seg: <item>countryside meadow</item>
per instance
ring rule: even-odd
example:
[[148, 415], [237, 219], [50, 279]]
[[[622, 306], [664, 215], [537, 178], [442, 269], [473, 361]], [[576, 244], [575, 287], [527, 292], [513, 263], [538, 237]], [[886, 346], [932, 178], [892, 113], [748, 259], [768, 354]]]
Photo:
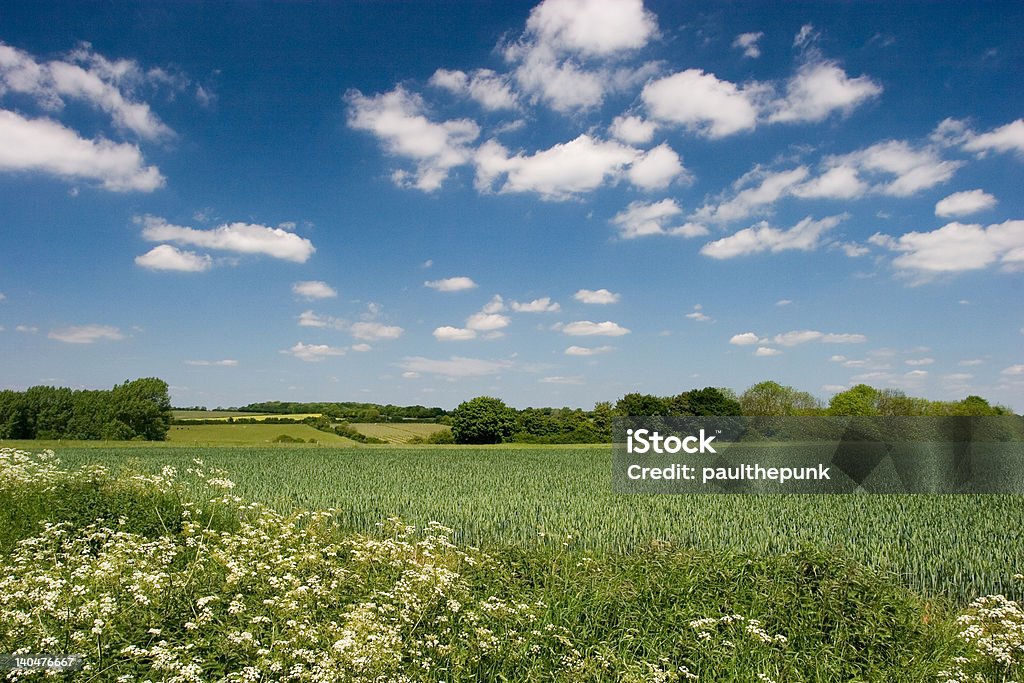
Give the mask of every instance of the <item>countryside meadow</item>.
[[[646, 681], [1007, 683], [1024, 680], [1024, 87], [1021, 3], [670, 2], [634, 0], [532, 0], [528, 2], [0, 3], [0, 679], [151, 683], [264, 682]], [[813, 482], [778, 484], [778, 472], [826, 444]], [[735, 464], [766, 447], [769, 481], [742, 482]], [[644, 440], [657, 430], [679, 430], [675, 451], [632, 450], [673, 441]], [[706, 478], [680, 482], [683, 461]]]

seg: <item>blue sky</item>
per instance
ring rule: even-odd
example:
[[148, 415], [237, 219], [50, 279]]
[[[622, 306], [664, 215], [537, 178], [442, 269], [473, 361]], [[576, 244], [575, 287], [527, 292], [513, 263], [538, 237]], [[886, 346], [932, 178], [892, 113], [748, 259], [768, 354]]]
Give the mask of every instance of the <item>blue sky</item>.
[[742, 389], [770, 378], [823, 397], [861, 382], [936, 399], [958, 399], [973, 393], [1024, 410], [1024, 39], [1024, 5], [1007, 3], [728, 3], [547, 0], [541, 3], [196, 3], [84, 5], [0, 1], [0, 387], [20, 389], [39, 384], [102, 388], [141, 375], [168, 380], [175, 405], [236, 405], [259, 400], [357, 400], [450, 407], [477, 394], [497, 395], [514, 405], [589, 406], [634, 391], [668, 394], [709, 385]]

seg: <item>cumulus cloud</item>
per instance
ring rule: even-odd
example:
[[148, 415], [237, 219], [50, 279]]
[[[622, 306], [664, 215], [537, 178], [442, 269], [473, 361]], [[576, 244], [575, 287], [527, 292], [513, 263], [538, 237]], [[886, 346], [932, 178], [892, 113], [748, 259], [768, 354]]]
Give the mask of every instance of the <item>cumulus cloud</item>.
[[98, 181], [104, 189], [117, 192], [139, 191], [150, 192], [164, 185], [165, 180], [156, 166], [146, 166], [139, 147], [128, 143], [115, 143], [102, 138], [93, 140], [83, 138], [76, 132], [52, 120], [44, 118], [29, 119], [10, 111], [0, 109], [0, 171], [17, 172], [39, 172], [70, 180]]
[[339, 347], [332, 347], [328, 345], [318, 344], [306, 344], [302, 342], [298, 342], [293, 347], [280, 351], [280, 353], [292, 356], [305, 362], [320, 362], [331, 356], [341, 356], [346, 353], [346, 349]]
[[762, 32], [749, 32], [738, 35], [734, 40], [731, 46], [742, 50], [745, 57], [756, 59], [761, 56], [761, 51], [758, 44], [760, 40], [765, 34]]
[[760, 341], [759, 336], [752, 332], [747, 332], [745, 333], [741, 333], [734, 335], [730, 338], [729, 343], [733, 345], [743, 346], [756, 344]]
[[522, 152], [511, 155], [505, 147], [495, 140], [490, 140], [479, 147], [475, 155], [477, 189], [482, 192], [497, 191], [501, 193], [533, 192], [548, 200], [565, 200], [582, 193], [590, 192], [608, 183], [612, 183], [625, 176], [638, 187], [649, 189], [664, 185], [685, 172], [676, 154], [665, 145], [646, 153], [618, 142], [602, 140], [583, 134], [574, 139], [528, 155]]
[[815, 330], [798, 330], [777, 334], [771, 339], [773, 343], [784, 346], [794, 346], [812, 342], [817, 342], [833, 344], [850, 344], [863, 343], [868, 340], [864, 334], [840, 333], [825, 333]]
[[298, 316], [298, 325], [304, 327], [341, 329], [345, 327], [346, 321], [333, 317], [320, 315], [311, 310], [306, 310]]
[[465, 328], [459, 328], [451, 326], [442, 326], [437, 328], [433, 332], [433, 336], [440, 341], [463, 341], [475, 339], [478, 336], [476, 330]]
[[560, 305], [556, 302], [552, 302], [550, 297], [542, 297], [528, 302], [522, 303], [514, 301], [510, 305], [512, 310], [516, 312], [528, 312], [533, 313], [552, 312], [556, 312], [560, 311]]
[[148, 252], [135, 258], [135, 263], [140, 266], [152, 270], [158, 270], [188, 272], [201, 272], [210, 269], [213, 263], [211, 256], [198, 254], [194, 252], [180, 250], [173, 246], [164, 244], [155, 247]]
[[674, 199], [666, 199], [656, 202], [633, 201], [625, 209], [614, 216], [611, 222], [618, 227], [620, 238], [631, 239], [653, 235], [677, 235], [685, 237], [693, 237], [707, 234], [707, 228], [701, 224], [689, 222], [683, 222], [677, 225], [672, 225], [673, 219], [681, 214], [682, 210]]
[[950, 274], [982, 269], [998, 264], [1002, 270], [1010, 272], [1024, 269], [1024, 220], [1010, 220], [1002, 223], [983, 227], [977, 224], [965, 224], [953, 222], [930, 232], [909, 232], [897, 238], [877, 233], [869, 238], [869, 242], [899, 253], [892, 263], [896, 269], [910, 275], [920, 281], [925, 281], [937, 275]]
[[1024, 155], [1024, 119], [1019, 119], [983, 134], [969, 133], [963, 143], [963, 149], [974, 152], [982, 156], [990, 152], [1013, 152]]
[[753, 355], [757, 357], [767, 357], [779, 355], [783, 352], [778, 349], [767, 347], [758, 347], [755, 351]]
[[468, 96], [488, 111], [513, 110], [517, 108], [517, 99], [508, 77], [487, 69], [478, 69], [468, 74], [459, 70], [438, 69], [429, 80], [430, 84], [461, 96]]
[[572, 322], [565, 325], [560, 328], [564, 334], [572, 336], [622, 336], [630, 333], [630, 330], [612, 321], [606, 321], [598, 323], [584, 320]]
[[614, 119], [609, 129], [612, 136], [630, 145], [638, 145], [648, 143], [652, 140], [658, 126], [653, 122], [634, 115], [620, 115]]
[[136, 222], [143, 225], [143, 237], [149, 241], [170, 242], [244, 254], [258, 254], [303, 264], [315, 252], [315, 248], [310, 241], [282, 228], [273, 228], [261, 225], [237, 222], [206, 230], [174, 225], [159, 217], [147, 215], [135, 218]]
[[968, 215], [993, 208], [998, 203], [996, 198], [980, 189], [954, 193], [937, 202], [935, 206], [935, 215], [942, 217], [961, 216]]
[[439, 123], [429, 120], [425, 114], [425, 105], [421, 97], [398, 86], [392, 91], [368, 97], [357, 90], [348, 91], [346, 98], [349, 108], [348, 124], [351, 128], [368, 132], [375, 136], [392, 155], [412, 161], [417, 165], [411, 176], [407, 171], [399, 170], [392, 176], [397, 184], [411, 186], [429, 193], [440, 188], [452, 168], [468, 162], [471, 157], [470, 145], [479, 135], [479, 125], [468, 119], [449, 120]]
[[763, 89], [755, 85], [744, 88], [699, 69], [689, 69], [648, 83], [641, 92], [641, 98], [652, 118], [663, 124], [680, 126], [692, 132], [711, 138], [718, 138], [755, 129], [758, 116], [757, 99], [763, 95]]
[[502, 329], [508, 326], [510, 320], [507, 316], [496, 313], [477, 312], [468, 317], [466, 321], [466, 328], [480, 332], [487, 332]]
[[744, 219], [777, 201], [788, 194], [810, 174], [805, 165], [787, 171], [769, 171], [757, 166], [733, 183], [733, 196], [716, 204], [706, 204], [693, 214], [698, 221], [707, 221], [722, 223]]
[[61, 342], [75, 344], [89, 344], [104, 340], [115, 341], [124, 339], [125, 336], [117, 327], [93, 324], [94, 325], [72, 326], [54, 329], [49, 332], [48, 337]]
[[864, 102], [882, 94], [882, 87], [867, 76], [851, 78], [835, 62], [827, 61], [806, 62], [787, 83], [785, 98], [772, 103], [768, 122], [815, 122], [822, 121], [835, 111], [847, 114]]
[[787, 250], [796, 250], [809, 251], [818, 247], [824, 235], [849, 216], [843, 214], [818, 220], [807, 217], [786, 231], [774, 228], [764, 222], [755, 227], [743, 229], [732, 235], [706, 244], [701, 248], [700, 253], [715, 259], [725, 259], [767, 251], [775, 253]]
[[711, 317], [703, 312], [703, 307], [701, 304], [697, 304], [693, 307], [693, 311], [685, 315], [686, 318], [700, 322], [706, 322], [711, 320]]
[[457, 276], [448, 278], [424, 282], [424, 286], [443, 292], [450, 292], [461, 291], [477, 287], [477, 285], [471, 278], [464, 276]]
[[375, 322], [362, 321], [354, 323], [350, 326], [350, 332], [354, 338], [367, 341], [390, 340], [399, 338], [403, 334], [404, 329], [398, 326], [391, 325]]
[[574, 299], [586, 304], [609, 304], [616, 303], [620, 300], [621, 295], [603, 288], [598, 290], [580, 289], [574, 295]]
[[596, 347], [584, 347], [573, 345], [566, 348], [564, 352], [565, 355], [576, 356], [592, 356], [607, 353], [615, 350], [615, 347], [607, 345]]
[[871, 187], [872, 191], [895, 197], [907, 197], [948, 181], [964, 163], [959, 161], [943, 160], [933, 147], [915, 147], [905, 141], [891, 140], [878, 143], [850, 154], [831, 157], [825, 163], [830, 167], [844, 167], [875, 178], [876, 182]]
[[297, 295], [310, 300], [332, 298], [337, 297], [337, 291], [325, 282], [321, 281], [300, 281], [292, 284], [292, 292]]
[[141, 85], [170, 85], [173, 90], [181, 89], [188, 83], [183, 79], [173, 77], [161, 69], [144, 70], [136, 61], [126, 59], [111, 61], [94, 51], [85, 42], [62, 60], [39, 62], [25, 51], [0, 43], [0, 94], [7, 91], [28, 95], [46, 109], [57, 110], [63, 107], [66, 99], [82, 101], [110, 116], [115, 126], [147, 139], [160, 139], [174, 134], [152, 111], [148, 104], [134, 100], [131, 93]]
[[604, 64], [619, 54], [643, 47], [657, 32], [656, 19], [643, 8], [642, 0], [607, 2], [603, 0], [545, 0], [531, 11], [524, 34], [518, 41], [506, 46], [504, 53], [506, 60], [514, 65], [514, 76], [519, 87], [534, 101], [543, 102], [557, 111], [563, 112], [589, 108], [600, 104], [609, 89], [615, 88], [621, 78]]
[[513, 362], [506, 360], [488, 360], [454, 356], [448, 359], [431, 359], [419, 356], [405, 357], [399, 366], [408, 373], [425, 374], [435, 375], [452, 380], [496, 375], [513, 367]]

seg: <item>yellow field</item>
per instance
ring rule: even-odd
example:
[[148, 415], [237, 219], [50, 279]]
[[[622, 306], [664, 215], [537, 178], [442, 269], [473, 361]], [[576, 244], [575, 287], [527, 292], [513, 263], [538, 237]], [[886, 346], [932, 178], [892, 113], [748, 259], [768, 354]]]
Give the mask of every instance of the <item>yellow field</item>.
[[215, 444], [223, 445], [272, 444], [277, 437], [285, 435], [308, 442], [337, 446], [356, 445], [355, 441], [333, 434], [317, 430], [309, 425], [299, 424], [220, 424], [216, 425], [172, 425], [167, 440], [174, 443]]
[[265, 414], [222, 411], [174, 411], [174, 419], [179, 420], [213, 420], [226, 422], [229, 418], [262, 421], [273, 418], [278, 418], [299, 421], [308, 418], [319, 418], [321, 413], [274, 414]]
[[440, 431], [450, 431], [450, 426], [431, 423], [354, 423], [350, 426], [364, 435], [378, 438], [389, 443], [408, 443], [412, 438], [417, 436], [425, 438], [431, 434]]

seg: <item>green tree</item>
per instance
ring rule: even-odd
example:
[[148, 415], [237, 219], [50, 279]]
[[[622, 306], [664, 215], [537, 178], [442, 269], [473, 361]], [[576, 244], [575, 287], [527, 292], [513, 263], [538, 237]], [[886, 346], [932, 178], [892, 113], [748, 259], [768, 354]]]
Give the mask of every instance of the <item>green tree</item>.
[[670, 413], [671, 407], [668, 401], [664, 398], [648, 394], [630, 393], [618, 400], [615, 407], [616, 413], [622, 416], [664, 416]]
[[480, 396], [460, 404], [452, 414], [452, 433], [456, 443], [465, 444], [487, 444], [500, 443], [512, 435], [516, 428], [516, 412], [499, 399], [486, 396]]
[[817, 399], [807, 392], [797, 390], [792, 387], [782, 385], [773, 381], [765, 381], [754, 385], [747, 389], [738, 399], [743, 416], [784, 416], [820, 414], [821, 404]]
[[846, 391], [841, 392], [833, 396], [829, 404], [828, 412], [832, 415], [839, 416], [869, 416], [878, 415], [879, 391], [865, 384], [859, 384]]

